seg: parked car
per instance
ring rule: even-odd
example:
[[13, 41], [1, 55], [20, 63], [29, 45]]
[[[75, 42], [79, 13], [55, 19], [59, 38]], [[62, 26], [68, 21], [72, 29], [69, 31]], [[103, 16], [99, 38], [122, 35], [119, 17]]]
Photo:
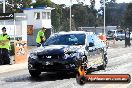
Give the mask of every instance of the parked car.
[[[117, 41], [120, 40], [120, 41], [125, 40], [125, 32], [118, 32], [116, 39]], [[130, 38], [132, 41], [132, 32], [130, 32]]]
[[110, 40], [114, 38], [115, 37], [116, 38], [118, 34], [118, 31], [116, 30], [109, 30], [107, 33], [107, 39]]
[[118, 32], [116, 39], [117, 41], [120, 40], [120, 41], [125, 40], [125, 32]]
[[91, 34], [87, 32], [80, 31], [76, 31], [74, 32], [64, 32], [56, 33], [50, 36], [46, 41], [44, 45], [44, 47], [40, 47], [35, 50], [32, 51], [34, 52], [31, 52], [28, 58], [28, 69], [31, 76], [34, 77], [38, 76], [42, 73], [40, 72], [65, 72], [69, 73], [70, 72], [74, 72], [76, 73], [79, 67], [83, 65], [85, 67], [85, 71], [87, 71], [92, 68], [105, 69], [108, 61], [107, 58], [107, 50], [106, 46], [95, 34]]

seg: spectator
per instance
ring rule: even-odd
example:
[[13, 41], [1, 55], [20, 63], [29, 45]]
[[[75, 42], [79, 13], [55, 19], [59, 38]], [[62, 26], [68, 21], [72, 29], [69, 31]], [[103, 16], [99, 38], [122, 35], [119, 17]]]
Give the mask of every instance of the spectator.
[[4, 27], [3, 26], [2, 31], [4, 33], [0, 34], [0, 64], [10, 64], [10, 57], [9, 53], [10, 43], [10, 37], [6, 32], [6, 28]]
[[39, 47], [44, 44], [45, 39], [46, 41], [45, 34], [44, 35], [46, 28], [42, 27], [44, 28], [40, 29], [40, 30], [37, 34], [36, 40], [37, 46], [38, 47]]
[[125, 32], [125, 47], [129, 46], [129, 48], [131, 44], [130, 41], [130, 34], [131, 34], [129, 29], [127, 27], [127, 30]]

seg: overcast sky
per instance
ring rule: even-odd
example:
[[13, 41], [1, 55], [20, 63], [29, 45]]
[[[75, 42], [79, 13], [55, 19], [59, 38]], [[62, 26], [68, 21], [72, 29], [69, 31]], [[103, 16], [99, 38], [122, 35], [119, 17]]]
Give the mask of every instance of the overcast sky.
[[[70, 0], [50, 0], [53, 2], [57, 4], [63, 4], [70, 5]], [[117, 3], [122, 3], [123, 2], [127, 3], [132, 2], [132, 0], [116, 0]], [[95, 0], [96, 2], [95, 8], [96, 6], [97, 10], [100, 6], [100, 0]], [[85, 0], [84, 3], [89, 5], [91, 3], [89, 1], [91, 0]], [[72, 0], [73, 5], [75, 3], [76, 4], [77, 3], [76, 0]], [[84, 0], [79, 0], [82, 1]]]

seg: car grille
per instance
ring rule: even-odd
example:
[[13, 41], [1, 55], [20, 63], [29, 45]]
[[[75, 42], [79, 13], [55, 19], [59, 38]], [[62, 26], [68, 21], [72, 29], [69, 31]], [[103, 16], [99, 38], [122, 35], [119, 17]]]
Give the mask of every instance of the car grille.
[[54, 63], [54, 65], [49, 65], [44, 67], [47, 69], [53, 69], [51, 70], [63, 69], [65, 68], [65, 66], [59, 63]]
[[64, 55], [39, 55], [38, 57], [42, 59], [63, 59], [64, 57]]

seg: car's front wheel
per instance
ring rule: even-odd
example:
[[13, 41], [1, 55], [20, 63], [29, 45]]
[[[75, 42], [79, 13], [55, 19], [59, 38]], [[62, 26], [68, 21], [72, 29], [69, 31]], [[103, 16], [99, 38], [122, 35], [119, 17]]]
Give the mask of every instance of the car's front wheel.
[[37, 77], [42, 73], [40, 71], [36, 70], [29, 70], [29, 72], [32, 78], [33, 77]]
[[81, 85], [85, 84], [86, 80], [87, 79], [83, 76], [78, 76], [80, 77], [76, 78], [77, 83]]

